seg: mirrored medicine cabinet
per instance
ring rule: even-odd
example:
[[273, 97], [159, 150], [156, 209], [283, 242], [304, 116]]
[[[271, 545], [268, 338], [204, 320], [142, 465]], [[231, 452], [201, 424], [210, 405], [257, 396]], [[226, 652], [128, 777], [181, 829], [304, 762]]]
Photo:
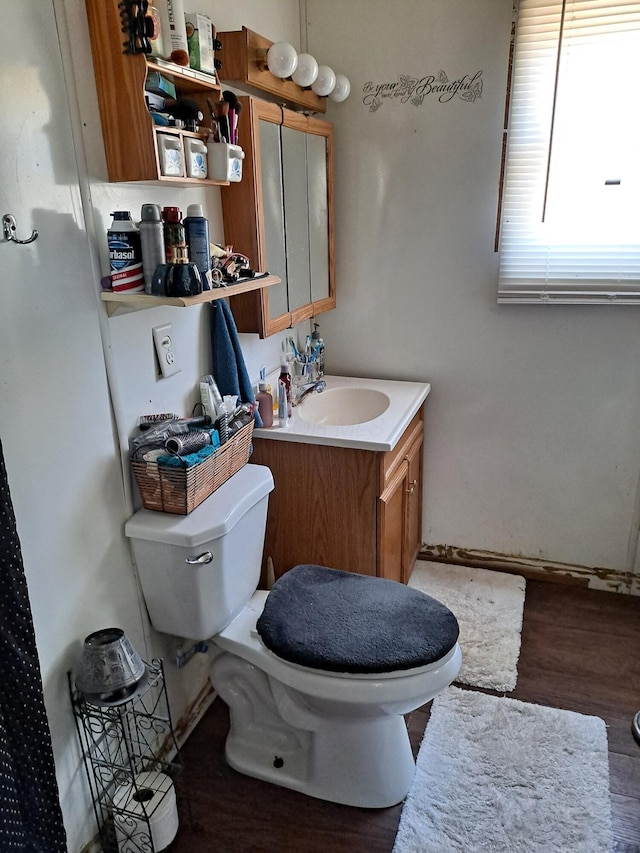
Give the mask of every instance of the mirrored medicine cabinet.
[[248, 256], [254, 268], [267, 271], [281, 279], [280, 283], [268, 288], [232, 297], [231, 303], [238, 330], [242, 332], [256, 332], [264, 338], [335, 307], [333, 192], [333, 127], [328, 121], [298, 113], [253, 97], [240, 97], [242, 106], [239, 143], [245, 151], [242, 181], [221, 189], [225, 242]]

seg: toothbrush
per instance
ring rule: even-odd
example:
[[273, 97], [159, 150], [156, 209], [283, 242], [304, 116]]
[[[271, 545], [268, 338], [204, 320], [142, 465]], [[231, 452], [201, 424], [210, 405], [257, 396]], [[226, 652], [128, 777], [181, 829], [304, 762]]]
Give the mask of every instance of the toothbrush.
[[289, 337], [288, 340], [289, 345], [290, 345], [293, 352], [295, 358], [298, 359], [300, 358], [300, 354], [297, 348], [294, 340], [293, 337]]

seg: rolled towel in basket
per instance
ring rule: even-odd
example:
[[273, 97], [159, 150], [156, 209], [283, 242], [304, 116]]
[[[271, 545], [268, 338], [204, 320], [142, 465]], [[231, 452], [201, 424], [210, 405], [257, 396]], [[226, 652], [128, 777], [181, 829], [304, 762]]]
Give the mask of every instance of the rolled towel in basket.
[[160, 456], [157, 460], [157, 464], [170, 467], [179, 468], [192, 467], [201, 463], [214, 454], [218, 448], [211, 445], [208, 445], [193, 453], [187, 454], [181, 456], [177, 455], [170, 455]]

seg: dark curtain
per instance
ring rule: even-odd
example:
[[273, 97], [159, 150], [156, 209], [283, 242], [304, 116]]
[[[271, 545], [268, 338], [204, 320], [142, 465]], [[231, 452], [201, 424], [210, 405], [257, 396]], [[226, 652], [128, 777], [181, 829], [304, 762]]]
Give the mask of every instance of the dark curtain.
[[48, 721], [43, 700], [41, 675], [26, 581], [3, 453], [0, 440], [0, 852], [24, 851], [30, 853], [67, 853], [66, 839], [58, 793]]

